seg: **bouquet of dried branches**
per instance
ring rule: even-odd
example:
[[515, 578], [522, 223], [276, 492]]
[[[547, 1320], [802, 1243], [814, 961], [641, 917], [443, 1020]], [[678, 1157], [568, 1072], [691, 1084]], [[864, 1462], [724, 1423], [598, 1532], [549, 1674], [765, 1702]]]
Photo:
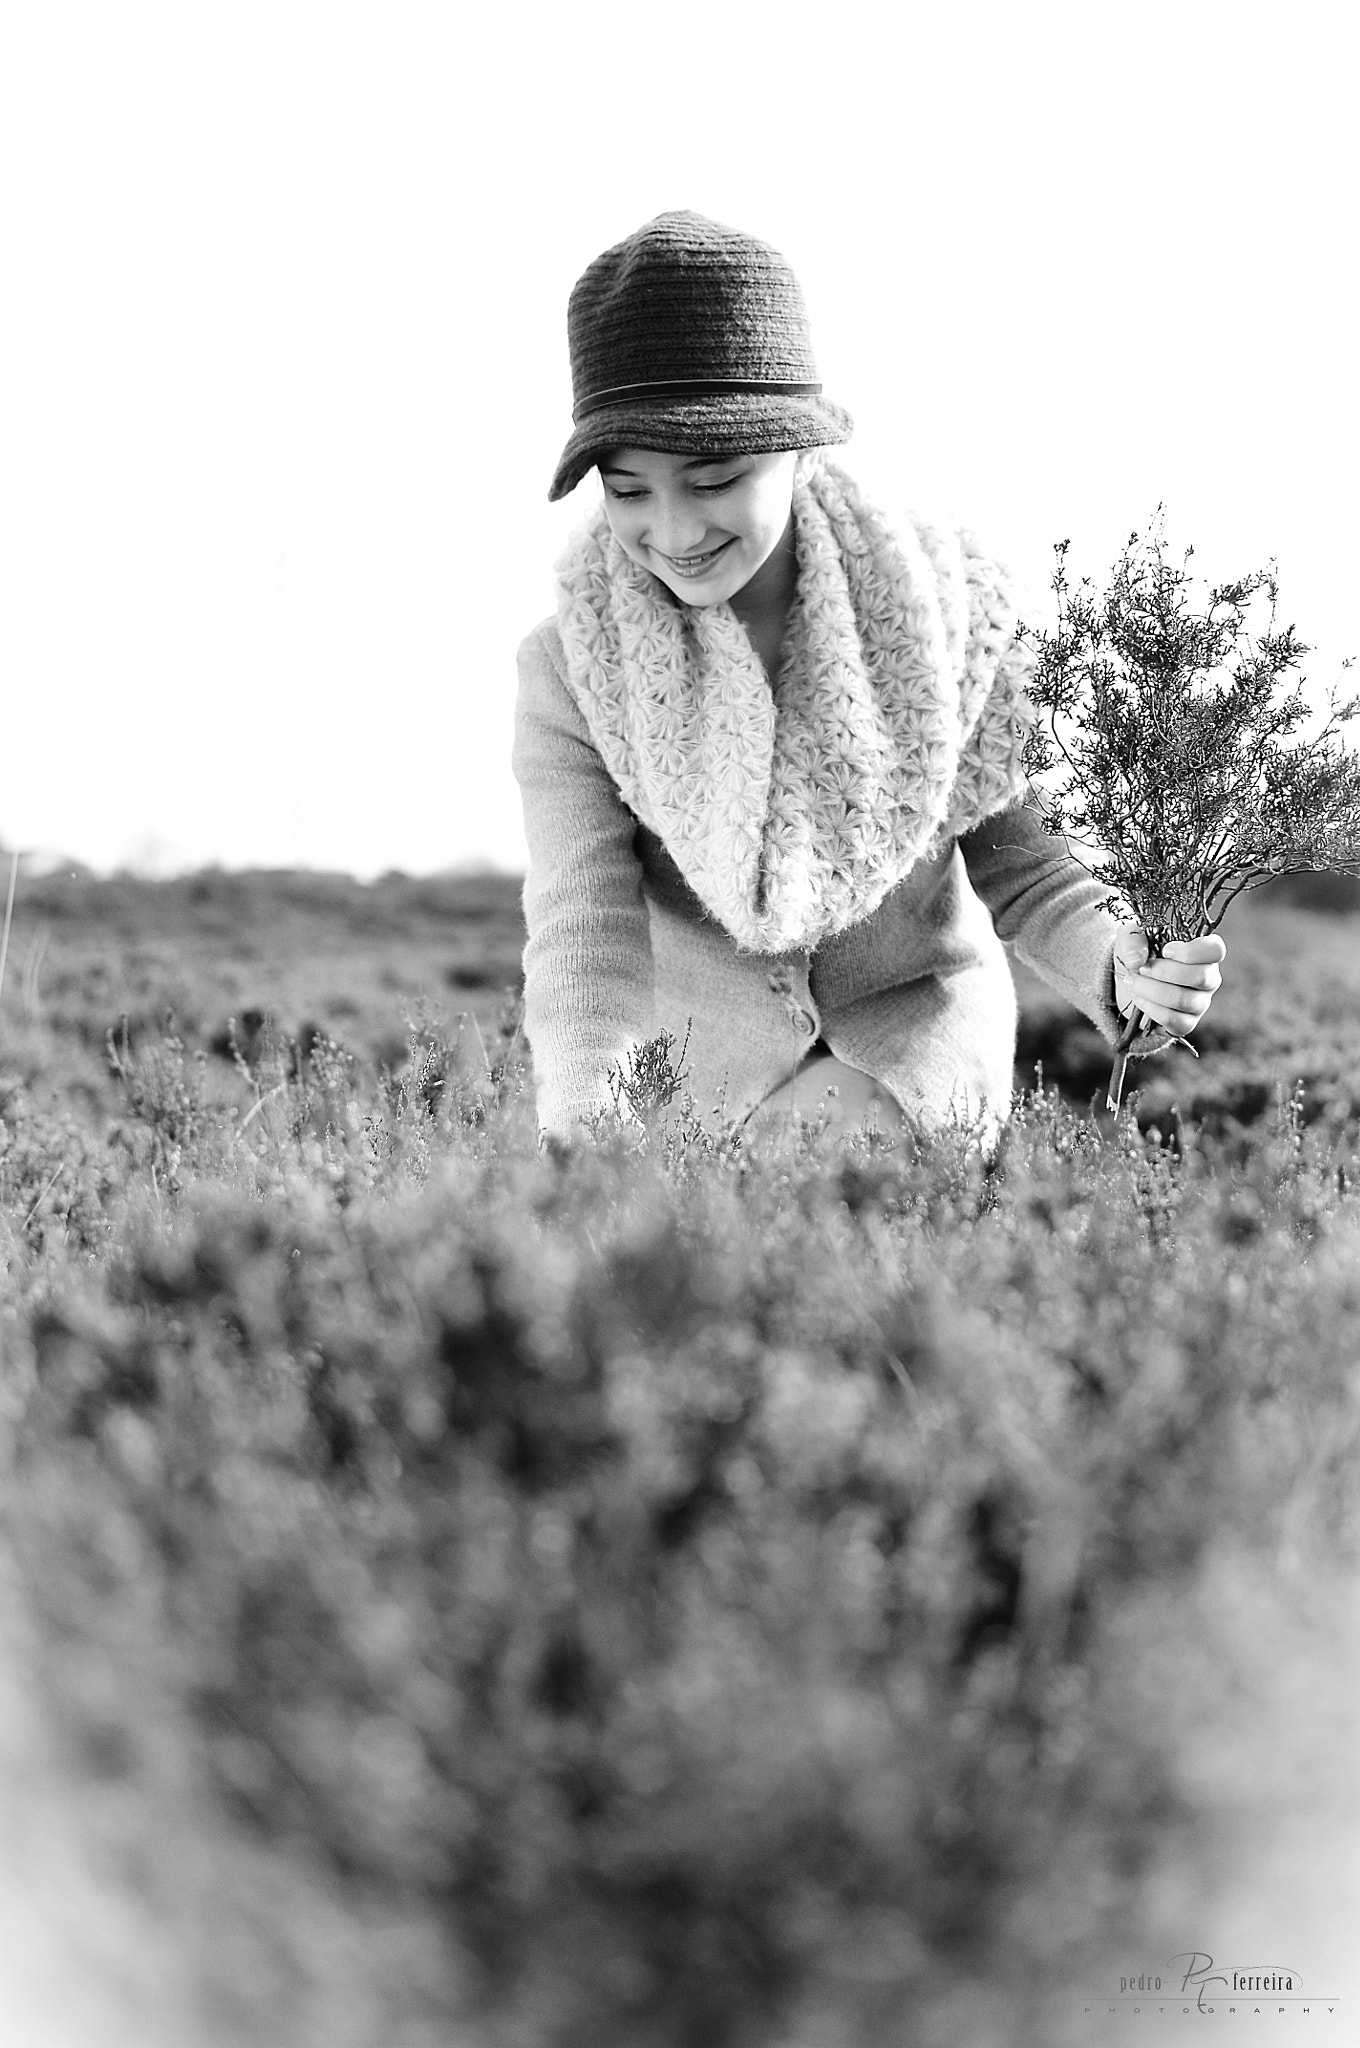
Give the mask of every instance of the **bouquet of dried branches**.
[[[1360, 696], [1343, 703], [1333, 691], [1322, 728], [1305, 737], [1312, 712], [1302, 689], [1287, 680], [1309, 651], [1290, 626], [1277, 631], [1275, 565], [1210, 589], [1202, 610], [1193, 603], [1189, 547], [1179, 564], [1166, 556], [1160, 508], [1146, 539], [1131, 533], [1104, 595], [1068, 578], [1066, 540], [1055, 547], [1056, 631], [1019, 630], [1037, 658], [1029, 693], [1036, 715], [1026, 740], [1025, 765], [1041, 817], [1111, 890], [1110, 907], [1143, 925], [1152, 958], [1169, 942], [1215, 933], [1235, 896], [1277, 875], [1304, 870], [1360, 871], [1360, 757], [1345, 748], [1341, 727], [1360, 714]], [[1127, 1058], [1147, 1033], [1142, 1013], [1135, 1012], [1117, 1046], [1108, 1106], [1119, 1107]]]

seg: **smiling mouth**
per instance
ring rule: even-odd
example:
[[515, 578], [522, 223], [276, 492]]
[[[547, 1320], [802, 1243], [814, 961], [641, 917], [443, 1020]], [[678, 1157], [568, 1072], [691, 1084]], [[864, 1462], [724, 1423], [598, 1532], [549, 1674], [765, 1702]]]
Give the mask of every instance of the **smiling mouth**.
[[733, 543], [731, 538], [717, 548], [706, 553], [680, 558], [662, 555], [662, 559], [677, 573], [683, 576], [695, 576], [705, 573], [708, 569], [726, 550]]

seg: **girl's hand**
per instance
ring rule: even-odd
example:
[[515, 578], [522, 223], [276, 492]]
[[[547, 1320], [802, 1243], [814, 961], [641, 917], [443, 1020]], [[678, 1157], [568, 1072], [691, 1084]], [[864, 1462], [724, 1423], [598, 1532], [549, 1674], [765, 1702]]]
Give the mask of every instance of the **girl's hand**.
[[1223, 940], [1215, 934], [1186, 942], [1169, 941], [1163, 954], [1149, 961], [1147, 934], [1135, 926], [1120, 933], [1115, 941], [1114, 966], [1117, 1008], [1127, 1017], [1138, 1011], [1147, 1020], [1161, 1026], [1169, 1038], [1180, 1039], [1192, 1033], [1206, 1013], [1222, 981], [1219, 966], [1227, 951]]

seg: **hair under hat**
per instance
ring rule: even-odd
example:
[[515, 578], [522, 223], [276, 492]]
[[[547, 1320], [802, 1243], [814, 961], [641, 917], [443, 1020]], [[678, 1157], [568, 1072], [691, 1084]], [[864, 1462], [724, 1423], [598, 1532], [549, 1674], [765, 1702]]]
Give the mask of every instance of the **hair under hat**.
[[849, 413], [821, 396], [803, 296], [789, 263], [769, 245], [690, 211], [664, 213], [595, 259], [573, 288], [568, 314], [575, 424], [552, 479], [550, 501], [565, 496], [608, 449], [631, 445], [682, 454], [760, 452], [844, 443], [854, 430]]

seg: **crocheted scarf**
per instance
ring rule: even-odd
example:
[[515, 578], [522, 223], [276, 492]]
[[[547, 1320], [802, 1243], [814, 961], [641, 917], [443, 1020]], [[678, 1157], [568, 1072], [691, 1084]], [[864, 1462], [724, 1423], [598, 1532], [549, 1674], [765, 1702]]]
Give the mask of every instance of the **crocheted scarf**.
[[626, 555], [609, 528], [603, 506], [577, 531], [557, 565], [559, 624], [571, 692], [624, 802], [663, 842], [691, 888], [742, 949], [771, 953], [804, 950], [869, 915], [924, 854], [1012, 802], [1023, 787], [1020, 764], [1029, 658], [1015, 640], [1015, 611], [1003, 570], [980, 554], [965, 531], [938, 530], [913, 518], [893, 528], [840, 469], [818, 456], [799, 459], [793, 490], [798, 585], [775, 689], [731, 605], [688, 606]]

